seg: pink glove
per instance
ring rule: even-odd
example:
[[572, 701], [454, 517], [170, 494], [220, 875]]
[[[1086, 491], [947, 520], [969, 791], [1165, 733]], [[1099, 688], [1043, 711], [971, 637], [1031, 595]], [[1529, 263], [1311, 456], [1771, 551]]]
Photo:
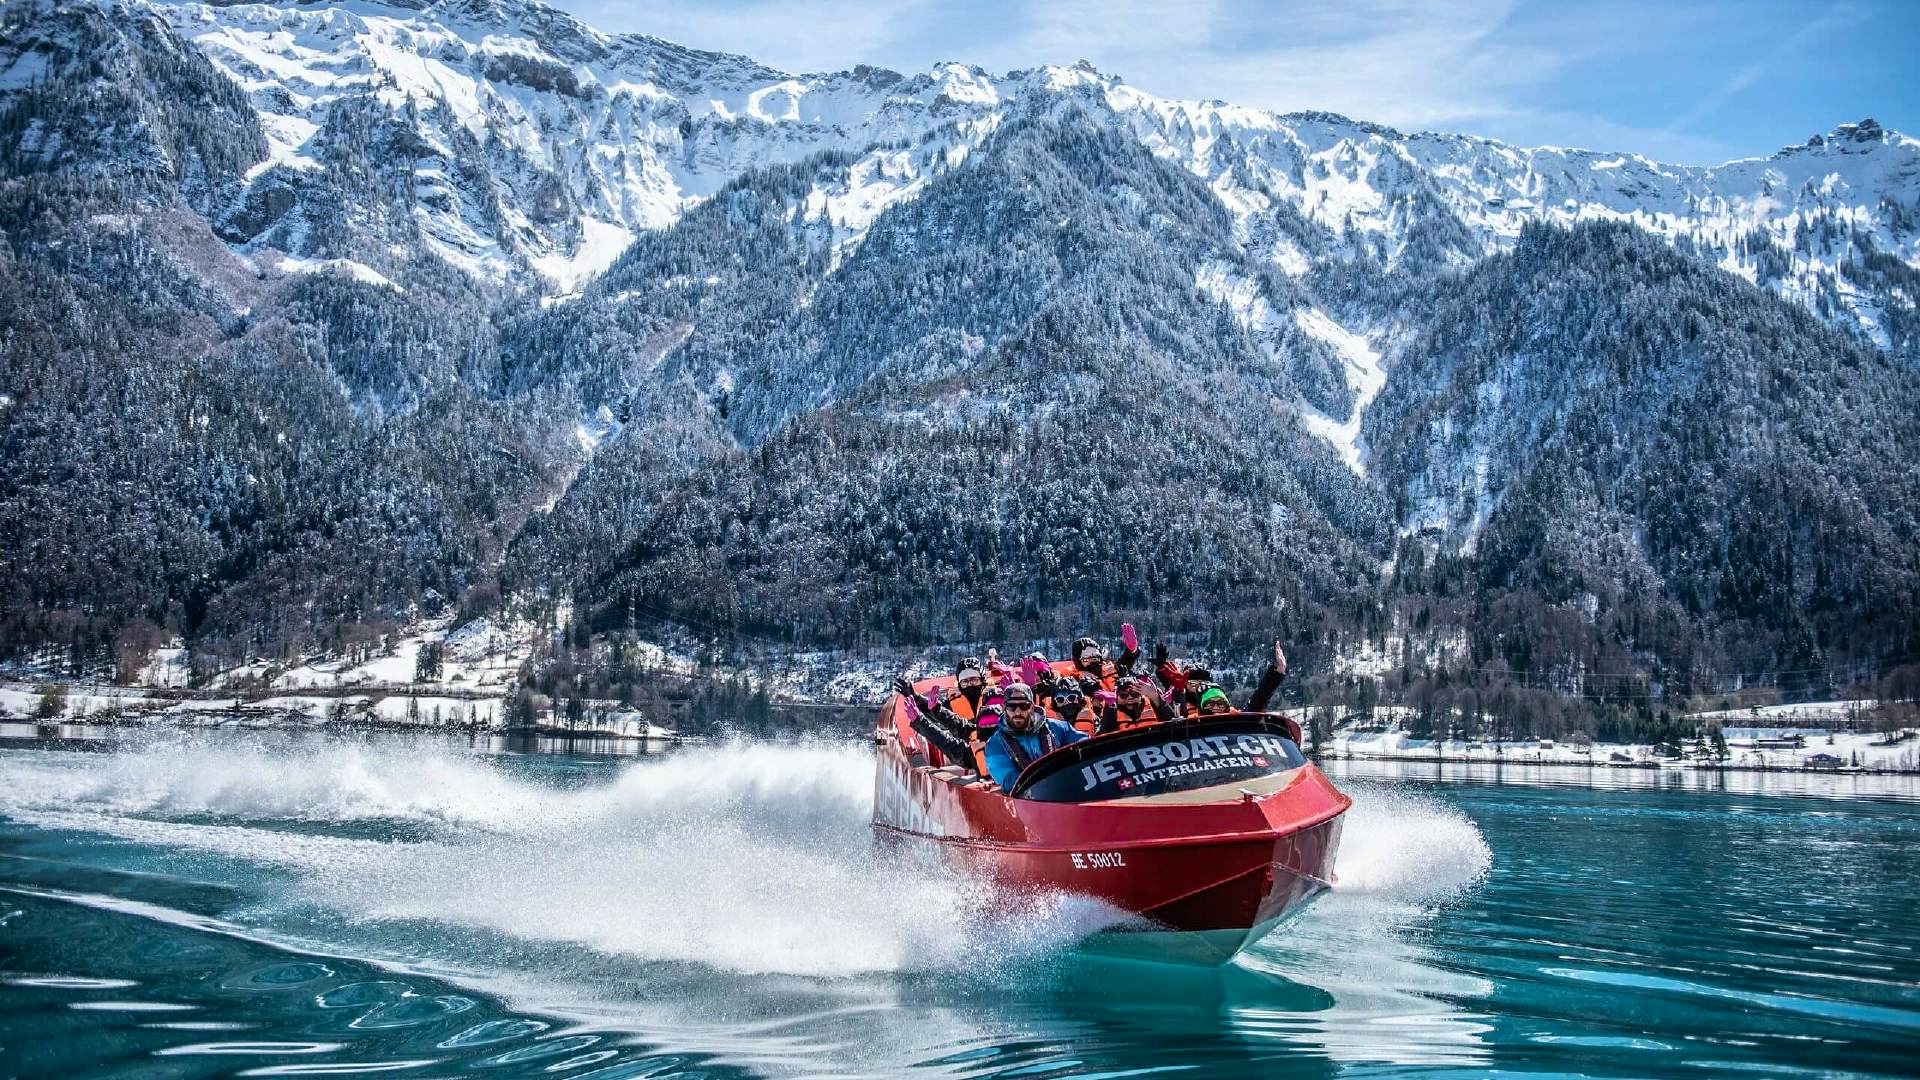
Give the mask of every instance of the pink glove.
[[1129, 622], [1124, 622], [1121, 628], [1121, 638], [1125, 651], [1134, 652], [1138, 650], [1138, 639], [1134, 626]]
[[902, 696], [902, 703], [905, 709], [909, 724], [920, 717], [919, 699], [911, 695]]
[[1037, 686], [1049, 671], [1049, 665], [1035, 657], [1029, 656], [1021, 660], [1020, 679], [1029, 686]]
[[1104, 707], [1112, 706], [1117, 704], [1117, 696], [1115, 692], [1110, 690], [1101, 690], [1094, 695], [1094, 699], [1097, 705]]

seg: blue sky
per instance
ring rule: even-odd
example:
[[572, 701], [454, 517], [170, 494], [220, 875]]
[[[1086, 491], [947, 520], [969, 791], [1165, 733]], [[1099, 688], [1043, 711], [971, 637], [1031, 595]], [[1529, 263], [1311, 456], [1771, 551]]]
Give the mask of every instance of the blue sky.
[[956, 59], [996, 71], [1084, 59], [1144, 90], [1167, 97], [1219, 99], [1278, 110], [1326, 109], [1406, 129], [1472, 132], [1526, 145], [1551, 144], [1636, 152], [1661, 160], [1701, 165], [1762, 154], [1862, 117], [1920, 136], [1920, 0], [1685, 0], [1576, 3], [1565, 0], [1214, 0], [1202, 3], [1009, 0], [556, 0], [602, 30], [646, 32], [690, 46], [739, 53], [794, 72], [840, 70], [863, 62], [911, 73]]

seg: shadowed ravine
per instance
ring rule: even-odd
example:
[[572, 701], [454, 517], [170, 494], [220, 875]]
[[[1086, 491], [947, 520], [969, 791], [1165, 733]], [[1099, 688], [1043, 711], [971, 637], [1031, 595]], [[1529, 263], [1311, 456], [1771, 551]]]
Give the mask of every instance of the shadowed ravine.
[[585, 1076], [994, 1074], [1044, 1076], [1178, 1070], [1204, 1076], [1466, 1071], [1689, 1076], [1904, 1071], [1920, 1018], [1920, 964], [1906, 931], [1920, 810], [1914, 801], [1427, 781], [1335, 775], [1355, 795], [1335, 894], [1232, 967], [1206, 972], [1092, 959], [1073, 948], [1111, 916], [1081, 901], [1012, 900], [869, 841], [871, 760], [860, 746], [742, 744], [689, 751], [638, 764], [610, 758], [483, 756], [445, 742], [220, 739], [148, 742], [98, 754], [15, 746], [0, 755], [0, 1060], [17, 1076], [357, 1073]]

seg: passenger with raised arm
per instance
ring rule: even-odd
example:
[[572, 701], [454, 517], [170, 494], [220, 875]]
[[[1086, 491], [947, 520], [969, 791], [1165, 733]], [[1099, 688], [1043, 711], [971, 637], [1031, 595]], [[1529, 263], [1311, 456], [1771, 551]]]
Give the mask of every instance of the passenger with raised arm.
[[1060, 747], [1083, 740], [1087, 737], [1064, 722], [1048, 718], [1036, 707], [1033, 691], [1022, 682], [1006, 687], [1004, 702], [1005, 717], [985, 746], [984, 757], [991, 778], [1003, 791], [1010, 790], [1021, 771], [1038, 758]]
[[[1249, 712], [1265, 712], [1287, 673], [1287, 661], [1280, 641], [1275, 640], [1270, 661], [1244, 711]], [[1197, 693], [1197, 711], [1199, 715], [1213, 715], [1235, 711], [1225, 691], [1217, 686], [1207, 685]]]
[[909, 726], [940, 754], [946, 763], [973, 771], [979, 767], [972, 745], [976, 729], [971, 720], [963, 719], [934, 696], [917, 694], [910, 680], [903, 676], [896, 679], [893, 686], [909, 716]]
[[1071, 656], [1078, 673], [1091, 677], [1098, 681], [1101, 689], [1114, 690], [1120, 676], [1130, 675], [1140, 656], [1136, 632], [1131, 623], [1122, 623], [1123, 651], [1116, 660], [1109, 661], [1097, 640], [1087, 636], [1079, 637], [1073, 644]]
[[[1236, 711], [1226, 691], [1214, 683], [1210, 670], [1199, 665], [1185, 666], [1171, 661], [1165, 643], [1156, 645], [1156, 675], [1183, 716], [1212, 715]], [[1264, 712], [1287, 674], [1287, 662], [1281, 642], [1275, 640], [1270, 661], [1244, 712]]]
[[1196, 676], [1202, 677], [1202, 681], [1210, 681], [1210, 673], [1197, 666], [1190, 668], [1181, 663], [1177, 663], [1171, 658], [1167, 644], [1159, 641], [1155, 647], [1154, 677], [1164, 689], [1168, 701], [1181, 716], [1188, 716], [1197, 711], [1197, 699], [1190, 699], [1187, 692], [1190, 680]]
[[1111, 699], [1099, 702], [1096, 733], [1101, 734], [1168, 721], [1175, 718], [1175, 713], [1159, 690], [1142, 679], [1132, 675], [1124, 675], [1118, 680]]
[[986, 670], [989, 684], [994, 687], [1002, 687], [1019, 679], [1019, 673], [1017, 669], [1008, 665], [1000, 660], [997, 648], [989, 647], [986, 656]]

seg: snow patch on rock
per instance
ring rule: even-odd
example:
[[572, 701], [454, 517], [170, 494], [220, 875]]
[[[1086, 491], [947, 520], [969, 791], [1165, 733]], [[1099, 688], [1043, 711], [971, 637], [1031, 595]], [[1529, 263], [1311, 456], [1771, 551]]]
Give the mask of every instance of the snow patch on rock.
[[1366, 449], [1360, 432], [1365, 411], [1384, 386], [1387, 378], [1379, 351], [1368, 342], [1367, 338], [1340, 325], [1321, 309], [1296, 309], [1295, 322], [1303, 332], [1331, 346], [1343, 362], [1347, 384], [1354, 394], [1353, 408], [1348, 420], [1338, 420], [1302, 403], [1302, 418], [1309, 430], [1333, 445], [1351, 470], [1362, 477], [1366, 475]]

